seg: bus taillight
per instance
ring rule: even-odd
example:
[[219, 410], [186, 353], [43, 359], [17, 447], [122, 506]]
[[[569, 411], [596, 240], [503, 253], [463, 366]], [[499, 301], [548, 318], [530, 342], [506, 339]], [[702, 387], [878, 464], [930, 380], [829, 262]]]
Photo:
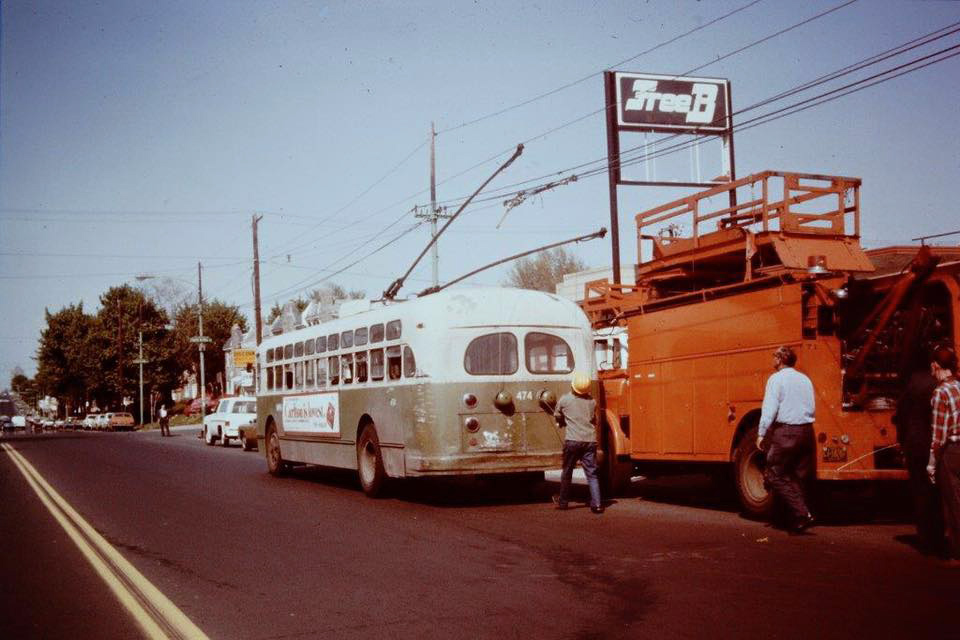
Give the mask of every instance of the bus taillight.
[[470, 393], [466, 393], [463, 397], [463, 401], [466, 407], [471, 408], [475, 408], [477, 404], [478, 398], [474, 394]]
[[464, 424], [467, 430], [471, 432], [475, 432], [479, 430], [480, 426], [479, 420], [475, 417], [471, 416], [466, 419]]

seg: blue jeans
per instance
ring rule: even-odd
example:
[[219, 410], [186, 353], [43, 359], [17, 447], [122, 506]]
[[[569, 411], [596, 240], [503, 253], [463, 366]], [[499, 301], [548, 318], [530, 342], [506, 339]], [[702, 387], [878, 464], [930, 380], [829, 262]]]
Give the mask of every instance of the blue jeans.
[[560, 486], [559, 503], [563, 505], [567, 504], [573, 470], [578, 460], [583, 468], [588, 483], [590, 494], [590, 507], [601, 507], [601, 499], [596, 460], [597, 443], [574, 441], [569, 440], [564, 442], [563, 453], [563, 467]]

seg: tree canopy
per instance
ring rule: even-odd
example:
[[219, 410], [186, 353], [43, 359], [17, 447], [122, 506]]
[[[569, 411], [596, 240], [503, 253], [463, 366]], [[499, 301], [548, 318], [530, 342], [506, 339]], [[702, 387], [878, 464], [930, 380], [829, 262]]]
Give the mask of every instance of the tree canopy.
[[[46, 326], [41, 333], [37, 351], [37, 374], [33, 382], [21, 374], [10, 380], [13, 386], [38, 395], [51, 395], [60, 398], [67, 411], [74, 411], [95, 404], [102, 410], [120, 409], [126, 397], [135, 403], [139, 392], [139, 359], [142, 340], [144, 396], [155, 391], [166, 397], [180, 385], [184, 371], [198, 371], [199, 363], [197, 343], [189, 341], [198, 331], [196, 306], [182, 301], [174, 311], [172, 327], [169, 313], [140, 289], [124, 285], [110, 288], [100, 298], [100, 307], [95, 315], [86, 314], [82, 303], [67, 306], [56, 312], [46, 311]], [[223, 346], [229, 338], [234, 323], [246, 332], [248, 322], [235, 306], [215, 300], [204, 304], [204, 334], [212, 338], [206, 347], [205, 367], [208, 381], [214, 381], [224, 367]]]
[[556, 247], [516, 261], [512, 265], [504, 284], [513, 287], [538, 290], [552, 293], [556, 292], [556, 285], [561, 282], [565, 274], [581, 271], [587, 268], [586, 264], [573, 254], [567, 251], [562, 247]]

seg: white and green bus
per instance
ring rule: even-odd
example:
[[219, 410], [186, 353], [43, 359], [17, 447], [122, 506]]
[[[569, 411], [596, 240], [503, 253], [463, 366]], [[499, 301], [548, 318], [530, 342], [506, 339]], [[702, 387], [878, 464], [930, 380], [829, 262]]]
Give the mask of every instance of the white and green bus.
[[475, 474], [538, 474], [561, 465], [562, 437], [550, 411], [558, 396], [568, 391], [571, 372], [576, 368], [594, 375], [591, 326], [581, 309], [571, 301], [543, 292], [504, 288], [473, 288], [445, 291], [407, 301], [367, 303], [356, 313], [264, 339], [258, 350], [257, 432], [260, 450], [265, 453], [270, 474], [278, 475], [301, 463], [357, 470], [364, 492], [375, 497], [390, 478]]

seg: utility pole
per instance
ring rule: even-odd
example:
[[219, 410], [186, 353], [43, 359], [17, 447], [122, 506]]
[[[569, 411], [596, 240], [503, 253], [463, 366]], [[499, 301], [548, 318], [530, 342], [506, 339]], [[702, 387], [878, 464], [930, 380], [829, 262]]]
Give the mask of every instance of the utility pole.
[[198, 343], [198, 347], [200, 360], [200, 388], [201, 410], [201, 425], [205, 416], [206, 405], [205, 384], [205, 345], [211, 339], [203, 334], [203, 326], [202, 271], [202, 264], [198, 261], [198, 327], [199, 335], [191, 339], [192, 342]]
[[[431, 121], [430, 156], [430, 192], [431, 198], [430, 209], [428, 213], [416, 212], [415, 217], [430, 220], [431, 238], [435, 238], [437, 234], [437, 222], [439, 218], [450, 218], [437, 207], [436, 196], [435, 153], [435, 140], [436, 136], [434, 123]], [[435, 288], [439, 285], [439, 264], [438, 243], [434, 242], [431, 247], [432, 269], [432, 283]]]
[[256, 345], [259, 346], [262, 339], [262, 324], [261, 311], [260, 288], [259, 260], [258, 237], [258, 223], [262, 216], [257, 216], [255, 213], [252, 218], [253, 246], [253, 273], [254, 281], [253, 285], [254, 291], [254, 305], [256, 336]]

